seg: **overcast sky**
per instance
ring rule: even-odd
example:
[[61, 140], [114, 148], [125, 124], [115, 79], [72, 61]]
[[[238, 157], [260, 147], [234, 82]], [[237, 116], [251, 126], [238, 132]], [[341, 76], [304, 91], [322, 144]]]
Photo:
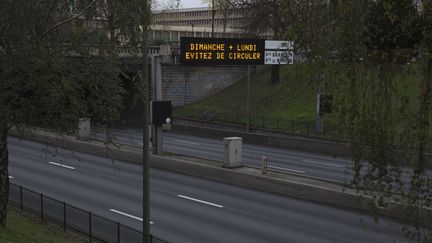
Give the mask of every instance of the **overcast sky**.
[[[179, 8], [193, 8], [204, 7], [208, 7], [208, 4], [204, 3], [203, 4], [203, 0], [180, 0], [180, 4]], [[175, 8], [174, 5], [175, 7], [176, 0], [155, 0], [153, 7], [153, 8], [157, 10], [158, 9], [170, 9]]]
[[200, 7], [204, 7], [208, 6], [207, 4], [203, 4], [202, 1], [203, 0], [181, 0], [180, 8], [189, 8]]

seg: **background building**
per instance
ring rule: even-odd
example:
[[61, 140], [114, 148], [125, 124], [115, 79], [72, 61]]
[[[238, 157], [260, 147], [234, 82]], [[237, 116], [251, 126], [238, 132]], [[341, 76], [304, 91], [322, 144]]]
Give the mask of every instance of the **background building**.
[[[213, 12], [211, 8], [189, 8], [187, 9], [163, 10], [153, 11], [153, 20], [154, 24], [158, 25], [181, 26], [212, 27], [212, 12]], [[236, 8], [230, 8], [226, 9], [214, 9], [214, 27], [216, 32], [223, 33], [225, 28], [229, 28], [231, 31], [235, 30], [242, 31], [245, 25], [245, 19], [242, 13], [244, 10]]]
[[[212, 29], [212, 12], [211, 8], [189, 8], [187, 9], [163, 10], [158, 10], [153, 12], [153, 23], [149, 35], [149, 39], [150, 43], [155, 45], [160, 44], [170, 44], [175, 45], [175, 43], [180, 41], [180, 37], [211, 37]], [[214, 10], [215, 15], [213, 21], [214, 29], [213, 27], [214, 37], [238, 38], [243, 37], [245, 22], [246, 21], [242, 14], [243, 9], [234, 9], [218, 10]]]

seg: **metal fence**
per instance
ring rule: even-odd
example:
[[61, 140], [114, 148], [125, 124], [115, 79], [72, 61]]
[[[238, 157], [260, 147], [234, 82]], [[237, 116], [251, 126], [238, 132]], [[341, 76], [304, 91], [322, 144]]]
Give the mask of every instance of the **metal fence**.
[[[254, 130], [266, 130], [298, 136], [321, 138], [338, 140], [343, 139], [339, 126], [333, 122], [324, 123], [324, 130], [319, 132], [316, 129], [316, 120], [308, 121], [276, 118], [257, 113], [251, 113], [249, 119], [250, 128]], [[248, 118], [246, 112], [238, 112], [216, 111], [185, 107], [175, 107], [173, 110], [173, 115], [174, 119], [194, 120], [208, 123], [227, 124], [237, 126], [245, 129]], [[114, 123], [115, 127], [142, 128], [142, 113], [129, 113], [120, 120]]]
[[[268, 130], [295, 135], [310, 137], [324, 137], [336, 139], [341, 138], [337, 127], [332, 124], [326, 124], [323, 133], [317, 133], [315, 128], [316, 124], [315, 121], [299, 121], [286, 119], [282, 119], [251, 113], [250, 118], [250, 127], [253, 129], [259, 129]], [[229, 112], [213, 111], [191, 108], [179, 107], [174, 109], [174, 118], [181, 119], [190, 119], [211, 122], [218, 122], [243, 126], [246, 127], [247, 116], [245, 113], [235, 112]]]
[[42, 220], [46, 219], [53, 221], [62, 225], [64, 230], [68, 230], [82, 234], [88, 237], [89, 241], [93, 241], [125, 243], [142, 243], [145, 237], [149, 237], [151, 243], [169, 243], [152, 235], [144, 235], [142, 232], [100, 216], [73, 206], [63, 202], [33, 191], [18, 185], [10, 183], [10, 192], [9, 199], [11, 204], [17, 206], [23, 211], [27, 211], [34, 214], [39, 215]]

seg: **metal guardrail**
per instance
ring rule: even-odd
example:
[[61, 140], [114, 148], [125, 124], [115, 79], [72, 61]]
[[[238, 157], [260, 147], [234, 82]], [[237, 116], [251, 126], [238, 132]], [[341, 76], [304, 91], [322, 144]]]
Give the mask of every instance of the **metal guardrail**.
[[38, 214], [42, 220], [48, 219], [59, 224], [63, 225], [64, 231], [70, 230], [87, 236], [90, 242], [94, 241], [125, 243], [143, 243], [144, 237], [148, 237], [152, 243], [170, 243], [152, 235], [145, 235], [141, 232], [117, 222], [111, 220], [94, 214], [92, 212], [84, 210], [66, 203], [44, 195], [18, 185], [10, 183], [10, 187], [9, 198], [11, 205], [17, 206], [22, 211], [27, 211], [34, 214]]

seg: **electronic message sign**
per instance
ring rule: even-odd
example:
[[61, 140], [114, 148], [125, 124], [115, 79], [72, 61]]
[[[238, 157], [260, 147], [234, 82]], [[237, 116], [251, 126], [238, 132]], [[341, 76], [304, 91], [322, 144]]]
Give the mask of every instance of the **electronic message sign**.
[[265, 41], [261, 39], [239, 39], [217, 38], [182, 37], [181, 36], [180, 59], [181, 64], [186, 65], [263, 65], [265, 57]]
[[265, 57], [264, 64], [276, 65], [287, 64], [293, 64], [294, 54], [292, 50], [294, 49], [294, 42], [292, 41], [282, 41], [266, 40], [265, 43]]

